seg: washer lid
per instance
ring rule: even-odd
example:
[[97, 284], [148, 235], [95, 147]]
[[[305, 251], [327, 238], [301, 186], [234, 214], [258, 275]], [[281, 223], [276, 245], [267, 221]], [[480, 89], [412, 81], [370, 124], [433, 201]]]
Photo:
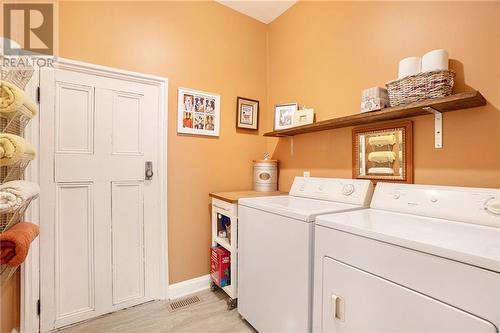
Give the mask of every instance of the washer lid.
[[500, 273], [500, 228], [491, 227], [441, 219], [373, 209], [368, 209], [353, 212], [325, 215], [317, 218], [316, 224], [325, 227], [335, 229], [405, 247], [447, 258], [495, 271]]
[[287, 195], [283, 196], [249, 198], [244, 198], [239, 200], [239, 205], [254, 208], [275, 214], [280, 215], [307, 222], [313, 222], [318, 215], [349, 211], [362, 208], [363, 206], [329, 201], [304, 198]]

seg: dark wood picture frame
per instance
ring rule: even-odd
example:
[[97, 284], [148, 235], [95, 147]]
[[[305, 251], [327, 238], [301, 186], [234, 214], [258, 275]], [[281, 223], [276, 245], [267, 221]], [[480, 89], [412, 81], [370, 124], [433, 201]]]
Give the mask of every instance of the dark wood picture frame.
[[[259, 101], [253, 99], [241, 97], [238, 96], [236, 103], [236, 126], [238, 129], [253, 130], [258, 130], [259, 122], [259, 118], [260, 110]], [[254, 112], [253, 117], [254, 122], [250, 125], [241, 123], [241, 107], [243, 104], [250, 105], [254, 108]]]
[[[375, 183], [379, 181], [402, 183], [413, 183], [413, 122], [411, 121], [402, 121], [385, 123], [353, 128], [352, 133], [352, 177], [355, 179], [370, 179]], [[359, 167], [360, 157], [359, 136], [363, 134], [371, 134], [379, 132], [387, 132], [396, 131], [398, 130], [402, 130], [402, 164], [403, 174], [402, 178], [398, 179], [399, 176], [385, 175], [360, 175]]]

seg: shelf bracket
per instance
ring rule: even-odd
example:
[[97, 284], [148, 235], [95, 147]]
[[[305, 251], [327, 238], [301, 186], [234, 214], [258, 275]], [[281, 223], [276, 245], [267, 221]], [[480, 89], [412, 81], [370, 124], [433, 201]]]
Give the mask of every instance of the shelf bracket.
[[292, 158], [294, 155], [294, 137], [292, 136], [290, 136], [290, 154]]
[[432, 107], [423, 107], [422, 109], [430, 113], [434, 114], [435, 126], [434, 132], [435, 138], [435, 148], [439, 149], [443, 148], [442, 137], [442, 131], [443, 117], [442, 112], [441, 112], [437, 110]]

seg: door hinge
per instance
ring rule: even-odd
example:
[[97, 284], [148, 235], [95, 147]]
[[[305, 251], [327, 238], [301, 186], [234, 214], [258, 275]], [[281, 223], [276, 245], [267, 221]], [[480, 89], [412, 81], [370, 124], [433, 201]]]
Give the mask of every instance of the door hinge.
[[41, 313], [41, 304], [39, 299], [37, 302], [36, 308], [37, 306], [37, 315], [40, 315]]
[[40, 97], [41, 91], [40, 93], [40, 88], [38, 85], [36, 92], [36, 99], [38, 104], [40, 104]]

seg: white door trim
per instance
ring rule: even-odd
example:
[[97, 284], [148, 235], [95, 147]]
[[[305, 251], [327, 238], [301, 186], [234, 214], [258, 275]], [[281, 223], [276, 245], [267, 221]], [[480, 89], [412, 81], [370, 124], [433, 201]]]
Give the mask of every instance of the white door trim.
[[[111, 78], [124, 80], [157, 86], [159, 90], [159, 105], [160, 109], [158, 123], [160, 137], [159, 150], [158, 154], [160, 162], [158, 170], [158, 175], [161, 186], [160, 196], [161, 208], [160, 217], [162, 234], [165, 236], [161, 238], [161, 259], [164, 264], [161, 268], [161, 279], [166, 282], [162, 285], [162, 299], [168, 299], [168, 257], [167, 198], [167, 128], [168, 114], [167, 110], [168, 104], [168, 79], [161, 77], [98, 65], [62, 58], [58, 58], [54, 65], [58, 68]], [[38, 246], [33, 246], [28, 259], [22, 267], [21, 274], [21, 333], [39, 332], [39, 317], [36, 310], [39, 297], [39, 290], [40, 274], [39, 265], [40, 259]], [[39, 133], [39, 117], [37, 117], [27, 130], [27, 136], [34, 146], [40, 152], [40, 137], [43, 133]], [[39, 182], [40, 162], [33, 163], [27, 175], [31, 181]], [[33, 222], [39, 225], [39, 207], [36, 203], [28, 213]], [[43, 87], [41, 87], [41, 97], [43, 100]]]
[[[38, 332], [39, 325], [39, 321], [37, 313], [37, 301], [39, 298], [39, 241], [38, 237], [31, 245], [29, 255], [21, 267], [21, 282], [20, 321], [20, 332]], [[27, 126], [25, 132], [25, 137], [39, 152], [39, 118], [35, 117]], [[38, 184], [39, 180], [39, 162], [36, 158], [30, 164], [26, 171], [25, 178]], [[27, 220], [39, 225], [39, 200], [34, 200], [28, 209], [26, 213]], [[26, 86], [26, 91], [34, 100], [36, 97], [36, 90], [39, 84], [39, 69], [35, 68], [34, 75], [35, 79]]]

